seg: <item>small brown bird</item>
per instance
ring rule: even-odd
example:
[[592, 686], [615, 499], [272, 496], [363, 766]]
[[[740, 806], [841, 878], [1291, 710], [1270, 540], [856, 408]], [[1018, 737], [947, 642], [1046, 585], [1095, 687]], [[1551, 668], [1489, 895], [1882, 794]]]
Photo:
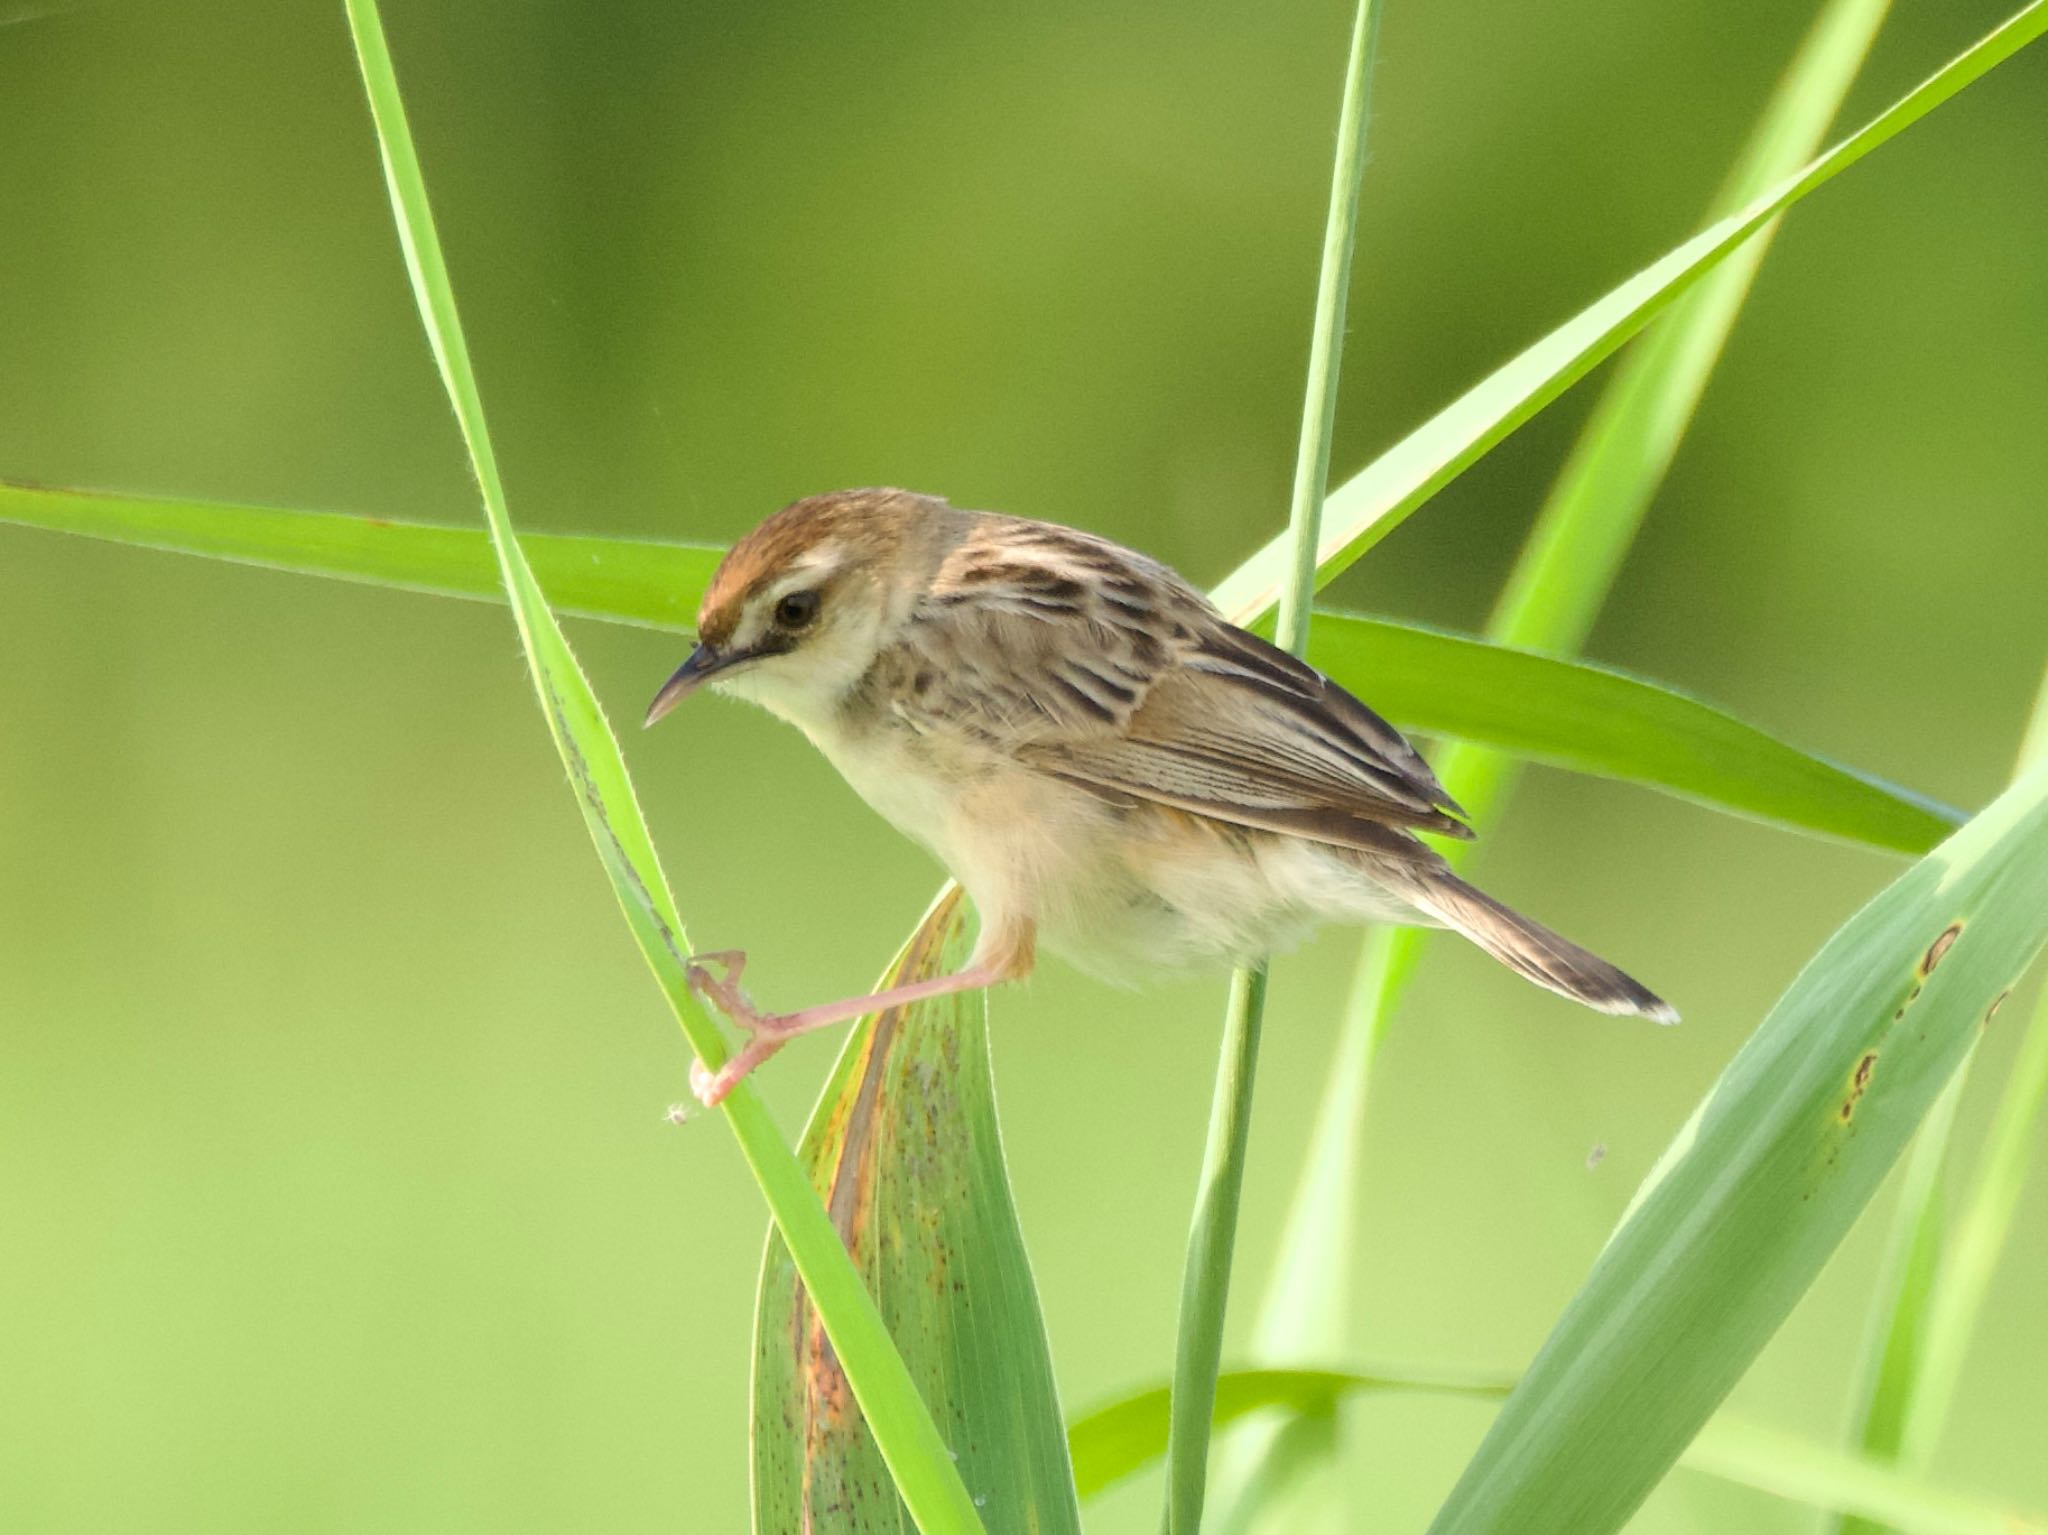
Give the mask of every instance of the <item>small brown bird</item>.
[[1172, 569], [1105, 539], [1044, 522], [955, 508], [942, 499], [896, 489], [856, 489], [812, 497], [783, 508], [735, 545], [717, 571], [698, 614], [699, 644], [652, 700], [649, 726], [702, 684], [755, 702], [799, 727], [875, 810], [937, 855], [975, 901], [982, 931], [967, 966], [958, 973], [778, 1016], [760, 1013], [737, 986], [744, 954], [704, 955], [690, 966], [690, 982], [751, 1036], [720, 1072], [692, 1071], [697, 1095], [711, 1105], [791, 1036], [882, 1008], [1022, 977], [1031, 971], [1038, 941], [1084, 968], [1124, 979], [1136, 968], [1255, 959], [1326, 919], [1449, 926], [1528, 980], [1601, 1011], [1675, 1022], [1673, 1009], [1620, 970], [1463, 882], [1415, 832], [1473, 836], [1429, 767], [1396, 730], [1320, 672], [1232, 624]]

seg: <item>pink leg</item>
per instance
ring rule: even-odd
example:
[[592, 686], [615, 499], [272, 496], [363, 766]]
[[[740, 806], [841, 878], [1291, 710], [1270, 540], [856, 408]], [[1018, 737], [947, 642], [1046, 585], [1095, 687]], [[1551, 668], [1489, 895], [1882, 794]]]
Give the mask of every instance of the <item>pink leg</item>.
[[707, 1107], [717, 1105], [743, 1077], [774, 1054], [790, 1038], [879, 1011], [955, 993], [984, 988], [1010, 977], [1013, 972], [1001, 962], [978, 963], [954, 974], [901, 985], [875, 994], [845, 999], [779, 1015], [761, 1013], [734, 983], [744, 961], [744, 954], [732, 951], [701, 958], [726, 963], [728, 974], [716, 978], [694, 959], [685, 971], [692, 989], [707, 997], [752, 1038], [714, 1074], [697, 1061], [692, 1063], [691, 1089]]

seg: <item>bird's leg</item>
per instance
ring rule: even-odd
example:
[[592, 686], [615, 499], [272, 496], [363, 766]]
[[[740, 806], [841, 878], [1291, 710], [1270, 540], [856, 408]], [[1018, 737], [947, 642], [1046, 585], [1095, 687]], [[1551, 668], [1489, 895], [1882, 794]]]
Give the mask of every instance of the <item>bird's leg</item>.
[[[816, 1005], [786, 1014], [762, 1014], [734, 983], [746, 957], [740, 950], [705, 955], [688, 963], [685, 975], [693, 991], [711, 1000], [736, 1025], [752, 1037], [714, 1074], [699, 1059], [691, 1064], [692, 1092], [708, 1107], [718, 1105], [734, 1085], [794, 1037], [874, 1013], [961, 992], [980, 989], [1028, 974], [1033, 964], [1033, 937], [1029, 923], [1010, 929], [1002, 942], [990, 943], [985, 937], [968, 965], [956, 973], [895, 986], [876, 993]], [[703, 967], [702, 960], [725, 964], [727, 974], [718, 978]]]
[[718, 1104], [742, 1078], [773, 1055], [791, 1038], [873, 1013], [963, 991], [981, 989], [1007, 978], [992, 965], [974, 965], [949, 975], [908, 983], [873, 994], [816, 1005], [786, 1014], [761, 1014], [728, 977], [720, 981], [693, 964], [688, 974], [693, 988], [712, 999], [734, 1024], [752, 1036], [715, 1074], [694, 1060], [691, 1071], [692, 1092], [708, 1107]]

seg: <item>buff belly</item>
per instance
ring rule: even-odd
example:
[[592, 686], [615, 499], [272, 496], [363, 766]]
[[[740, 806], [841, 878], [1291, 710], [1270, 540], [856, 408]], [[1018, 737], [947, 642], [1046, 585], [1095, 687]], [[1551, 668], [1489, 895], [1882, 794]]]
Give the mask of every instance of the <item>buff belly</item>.
[[974, 899], [988, 943], [1031, 923], [1042, 946], [1089, 973], [1121, 982], [1152, 972], [1245, 961], [1297, 942], [1321, 921], [1428, 921], [1333, 849], [1297, 838], [1250, 830], [1145, 801], [1109, 796], [991, 757], [933, 761], [929, 743], [891, 733], [858, 741], [813, 737], [860, 795], [899, 830], [930, 848]]

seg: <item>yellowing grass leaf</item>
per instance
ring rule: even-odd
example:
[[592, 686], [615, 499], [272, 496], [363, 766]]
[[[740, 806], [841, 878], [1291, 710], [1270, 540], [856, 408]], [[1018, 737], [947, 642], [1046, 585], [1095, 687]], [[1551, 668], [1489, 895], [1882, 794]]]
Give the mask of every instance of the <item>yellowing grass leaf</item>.
[[[850, 1038], [802, 1139], [801, 1158], [929, 1405], [990, 1532], [1079, 1532], [1079, 1518], [1043, 1323], [1006, 1177], [988, 1055], [985, 993], [937, 999], [863, 1020]], [[910, 1529], [909, 1520], [780, 1235], [770, 1231], [756, 1314], [753, 1441], [755, 1529], [765, 1535]], [[882, 985], [913, 981], [956, 969], [966, 950], [961, 894], [951, 888], [931, 911]]]

